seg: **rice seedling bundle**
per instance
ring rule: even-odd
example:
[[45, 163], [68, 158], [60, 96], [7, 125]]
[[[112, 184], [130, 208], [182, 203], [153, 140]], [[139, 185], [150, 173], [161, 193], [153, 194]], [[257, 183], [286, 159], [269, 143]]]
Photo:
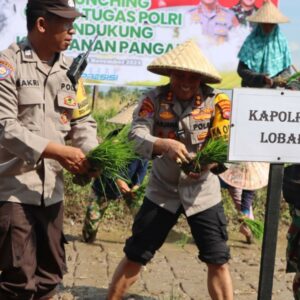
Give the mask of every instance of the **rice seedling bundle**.
[[283, 77], [279, 76], [274, 79], [274, 84], [275, 88], [277, 86], [289, 88], [296, 85], [296, 86], [300, 85], [300, 72], [296, 72], [289, 77]]
[[130, 125], [126, 125], [116, 136], [105, 138], [103, 142], [93, 149], [87, 154], [87, 158], [93, 170], [98, 170], [105, 176], [109, 178], [115, 178], [120, 176], [120, 174], [126, 174], [128, 165], [130, 162], [138, 157], [134, 150], [134, 142], [128, 140], [128, 134]]
[[258, 240], [258, 241], [262, 241], [264, 232], [264, 224], [262, 221], [256, 220], [251, 219], [245, 216], [244, 215], [241, 219], [242, 223], [243, 223], [248, 226], [254, 238]]
[[300, 72], [297, 72], [295, 73], [288, 78], [287, 81], [288, 84], [292, 82], [293, 81], [297, 81], [295, 80], [299, 81], [300, 79]]
[[[100, 171], [102, 175], [108, 178], [113, 179], [124, 176], [127, 172], [128, 164], [139, 156], [135, 153], [134, 146], [134, 141], [129, 141], [128, 136], [130, 125], [126, 125], [123, 129], [121, 129], [117, 135], [110, 135], [103, 140], [103, 142], [89, 152], [87, 153], [86, 157], [89, 162], [91, 167], [91, 171]], [[86, 185], [89, 181], [86, 175], [76, 175], [72, 182], [81, 185]]]
[[189, 164], [182, 164], [182, 168], [186, 173], [191, 172], [200, 172], [201, 170], [201, 166], [213, 163], [224, 164], [227, 160], [228, 144], [226, 140], [223, 138], [220, 138], [216, 139], [210, 139], [202, 149], [197, 152], [195, 157], [193, 159]]

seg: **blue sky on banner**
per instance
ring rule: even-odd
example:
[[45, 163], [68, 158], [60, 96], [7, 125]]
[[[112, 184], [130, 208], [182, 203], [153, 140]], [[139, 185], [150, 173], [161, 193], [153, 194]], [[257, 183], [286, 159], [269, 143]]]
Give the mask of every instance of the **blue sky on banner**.
[[289, 42], [289, 44], [292, 53], [293, 63], [300, 72], [300, 33], [299, 35], [300, 21], [299, 15], [300, 9], [300, 0], [280, 0], [279, 5], [280, 10], [290, 19], [290, 23], [284, 24], [281, 25], [282, 32], [285, 34]]

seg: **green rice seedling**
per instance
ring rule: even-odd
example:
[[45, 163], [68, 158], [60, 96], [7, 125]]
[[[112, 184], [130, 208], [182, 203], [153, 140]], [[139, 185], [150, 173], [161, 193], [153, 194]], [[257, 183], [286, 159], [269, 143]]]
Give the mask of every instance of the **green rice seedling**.
[[247, 225], [251, 232], [254, 238], [258, 240], [258, 241], [262, 241], [264, 232], [264, 223], [261, 221], [257, 220], [253, 220], [246, 217], [242, 217], [242, 222], [246, 225]]
[[220, 139], [210, 139], [205, 146], [201, 151], [197, 152], [195, 159], [196, 162], [200, 164], [207, 164], [215, 162], [218, 163], [223, 163], [227, 161], [227, 158], [228, 144], [226, 140], [222, 138], [218, 138]]
[[182, 164], [182, 168], [186, 173], [193, 172], [200, 172], [201, 170], [201, 166], [213, 163], [217, 163], [222, 164], [226, 162], [227, 160], [228, 144], [226, 140], [222, 138], [218, 138], [220, 139], [210, 139], [204, 147], [204, 148], [197, 152], [196, 155], [192, 161], [188, 164]]
[[295, 73], [288, 78], [287, 81], [288, 84], [292, 82], [292, 81], [299, 80], [300, 78], [300, 72], [297, 72]]
[[[111, 179], [120, 178], [126, 174], [128, 165], [134, 159], [138, 158], [138, 156], [135, 152], [134, 147], [134, 142], [128, 140], [128, 134], [130, 126], [131, 125], [127, 125], [115, 136], [110, 135], [103, 140], [103, 142], [89, 152], [88, 152], [86, 156], [91, 166], [92, 171], [100, 171], [102, 175], [106, 177]], [[89, 182], [89, 178], [85, 175], [78, 175], [74, 177], [73, 182], [80, 185], [85, 185]]]
[[87, 154], [87, 158], [92, 168], [92, 169], [102, 171], [100, 172], [109, 178], [116, 178], [121, 176], [121, 174], [126, 174], [127, 170], [127, 167], [130, 162], [138, 157], [134, 150], [134, 142], [128, 140], [129, 125], [127, 125], [115, 136], [107, 138], [101, 143]]

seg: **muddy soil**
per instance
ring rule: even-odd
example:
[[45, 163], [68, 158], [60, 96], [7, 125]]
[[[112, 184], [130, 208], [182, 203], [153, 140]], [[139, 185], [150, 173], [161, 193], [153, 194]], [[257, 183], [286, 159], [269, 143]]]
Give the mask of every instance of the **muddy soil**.
[[[105, 300], [108, 285], [117, 264], [123, 256], [122, 252], [124, 241], [129, 234], [130, 224], [120, 226], [108, 222], [101, 224], [95, 244], [84, 244], [81, 239], [81, 224], [67, 219], [65, 223], [65, 233], [69, 242], [66, 248], [67, 254], [68, 272], [65, 276], [58, 295], [55, 299], [70, 300]], [[175, 227], [170, 234], [167, 241], [150, 264], [143, 269], [140, 279], [130, 290], [129, 299], [168, 300], [190, 299], [199, 300], [210, 299], [207, 291], [206, 282], [207, 271], [205, 265], [198, 260], [196, 247], [186, 230], [181, 227]], [[232, 257], [230, 265], [234, 286], [235, 300], [252, 300], [257, 299], [261, 250], [261, 245], [257, 243], [249, 245], [244, 241], [244, 237], [238, 233], [236, 227], [231, 227], [229, 233], [229, 241]], [[272, 300], [287, 300], [292, 299], [291, 287], [293, 274], [285, 274], [286, 226], [282, 226], [279, 231]]]

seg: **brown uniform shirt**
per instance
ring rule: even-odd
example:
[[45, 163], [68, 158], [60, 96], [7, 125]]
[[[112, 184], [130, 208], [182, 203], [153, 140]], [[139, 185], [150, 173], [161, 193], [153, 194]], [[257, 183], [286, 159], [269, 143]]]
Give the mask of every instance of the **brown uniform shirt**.
[[[211, 133], [212, 126], [215, 124], [215, 129], [219, 130], [215, 120], [217, 107], [221, 105], [221, 111], [223, 111], [223, 117], [222, 122], [225, 121], [228, 130], [229, 120], [229, 113], [230, 105], [228, 96], [222, 93], [218, 94], [206, 85], [198, 92], [201, 97], [201, 104], [197, 105], [194, 100], [189, 102], [187, 107], [182, 107], [181, 103], [173, 96], [169, 93], [169, 86], [164, 87], [157, 88], [145, 95], [135, 111], [133, 115], [133, 121], [130, 136], [136, 143], [136, 150], [142, 156], [148, 159], [152, 159], [153, 145], [158, 137], [163, 138], [173, 138], [178, 139], [185, 144], [190, 154], [194, 153], [200, 149]], [[187, 176], [174, 161], [163, 155], [154, 158], [149, 183], [146, 191], [146, 195], [150, 200], [171, 212], [175, 213], [181, 204], [189, 216], [205, 210], [213, 206], [221, 201], [220, 185], [218, 177], [210, 172], [206, 172], [198, 179], [193, 179]], [[226, 104], [226, 111], [222, 107], [224, 107], [222, 103]]]
[[[0, 53], [0, 201], [8, 201], [36, 205], [41, 205], [42, 196], [46, 206], [56, 203], [63, 200], [63, 171], [61, 165], [55, 160], [40, 158], [49, 141], [64, 144], [67, 138], [71, 140], [73, 146], [81, 148], [85, 153], [98, 144], [96, 133], [96, 123], [84, 108], [86, 100], [81, 97], [79, 104], [76, 98], [76, 92], [66, 74], [72, 60], [61, 53], [57, 55], [56, 61], [50, 70], [44, 66], [27, 40], [19, 44], [13, 44], [7, 49]], [[75, 114], [77, 119], [72, 118]]]

